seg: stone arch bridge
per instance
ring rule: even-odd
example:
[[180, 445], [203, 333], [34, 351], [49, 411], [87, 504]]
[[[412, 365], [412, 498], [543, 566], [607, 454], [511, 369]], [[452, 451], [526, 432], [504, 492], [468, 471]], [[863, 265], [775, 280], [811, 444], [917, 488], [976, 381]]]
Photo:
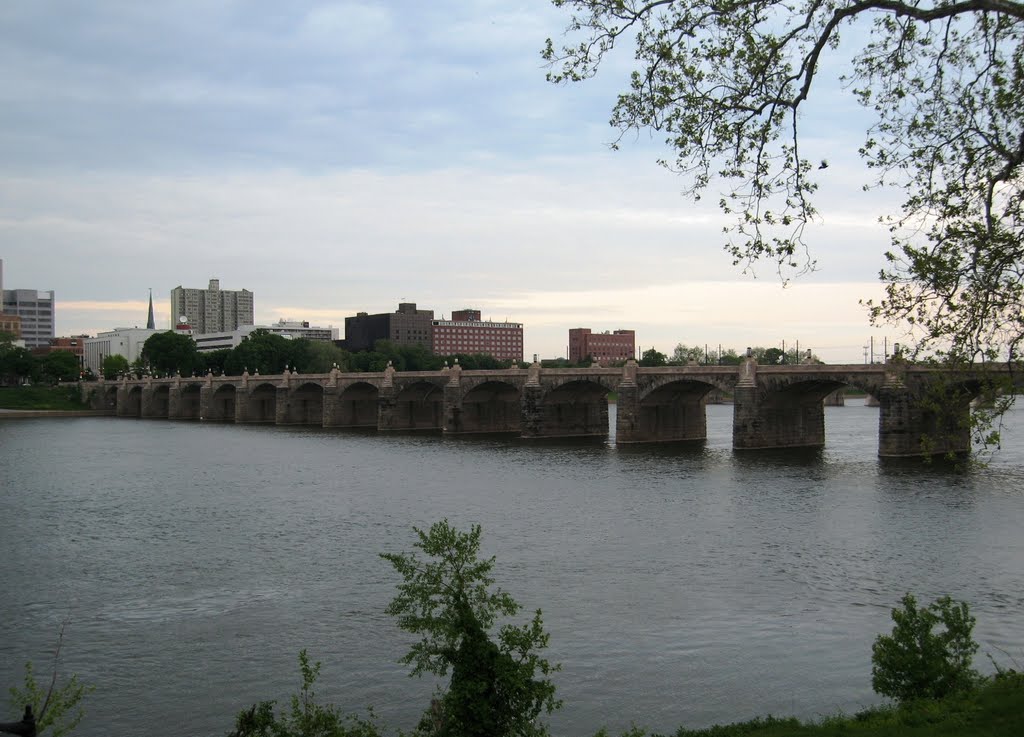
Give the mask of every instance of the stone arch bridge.
[[[108, 409], [120, 417], [132, 417], [373, 429], [380, 431], [432, 430], [447, 433], [510, 433], [526, 438], [605, 436], [608, 431], [608, 394], [617, 393], [616, 443], [640, 443], [705, 440], [706, 436], [706, 400], [715, 389], [734, 397], [733, 448], [742, 449], [813, 447], [825, 444], [823, 398], [840, 387], [855, 387], [879, 399], [879, 456], [892, 457], [966, 451], [970, 449], [969, 403], [979, 393], [983, 378], [895, 361], [882, 365], [802, 365], [760, 366], [750, 357], [740, 366], [674, 366], [646, 368], [631, 361], [621, 368], [542, 369], [537, 363], [526, 369], [468, 371], [456, 366], [438, 371], [410, 372], [349, 373], [260, 375], [151, 378], [82, 382], [83, 399], [96, 409]], [[941, 406], [930, 400], [929, 389], [944, 380], [952, 386]], [[1004, 374], [1013, 367], [988, 368]]]

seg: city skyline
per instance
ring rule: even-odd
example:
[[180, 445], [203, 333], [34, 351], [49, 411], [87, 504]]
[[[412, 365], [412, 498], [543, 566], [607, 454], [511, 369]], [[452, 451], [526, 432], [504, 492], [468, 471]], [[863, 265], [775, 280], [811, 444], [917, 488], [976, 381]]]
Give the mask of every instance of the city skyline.
[[[158, 327], [171, 327], [169, 291], [178, 284], [205, 284], [211, 276], [256, 294], [255, 323], [289, 319], [338, 326], [356, 312], [385, 313], [408, 299], [444, 314], [471, 304], [492, 319], [524, 323], [524, 356], [564, 356], [569, 328], [635, 329], [638, 348], [671, 352], [676, 344], [743, 347], [800, 342], [830, 363], [859, 362], [868, 339], [905, 341], [900, 329], [871, 327], [860, 301], [881, 296], [877, 278], [889, 236], [876, 217], [892, 204], [891, 193], [860, 190], [870, 178], [855, 155], [867, 125], [853, 98], [825, 76], [807, 113], [805, 152], [829, 160], [818, 197], [821, 219], [807, 233], [819, 270], [784, 284], [770, 263], [745, 276], [723, 250], [722, 219], [713, 202], [695, 204], [678, 195], [685, 182], [656, 164], [667, 152], [661, 141], [632, 136], [610, 151], [616, 132], [605, 124], [626, 67], [580, 86], [560, 89], [546, 83], [539, 53], [546, 37], [559, 35], [567, 17], [545, 2], [364, 5], [304, 2], [265, 17], [228, 5], [187, 2], [170, 7], [72, 8], [19, 4], [3, 9], [5, 117], [0, 122], [0, 228], [9, 285], [57, 292], [57, 335], [82, 334], [145, 323], [149, 287], [153, 289]], [[841, 65], [826, 59], [826, 73]]]

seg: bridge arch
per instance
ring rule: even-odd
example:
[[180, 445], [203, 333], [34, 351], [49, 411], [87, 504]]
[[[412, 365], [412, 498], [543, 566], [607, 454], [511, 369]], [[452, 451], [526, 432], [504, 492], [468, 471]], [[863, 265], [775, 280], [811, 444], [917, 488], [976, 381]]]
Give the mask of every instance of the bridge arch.
[[197, 382], [191, 382], [181, 386], [177, 399], [177, 408], [174, 407], [174, 398], [172, 394], [172, 405], [170, 409], [170, 416], [178, 419], [197, 420], [201, 418], [201, 385]]
[[279, 424], [322, 425], [324, 414], [324, 389], [321, 384], [307, 381], [289, 391], [286, 398], [286, 403], [283, 409], [282, 417], [278, 420]]
[[714, 383], [699, 379], [685, 377], [658, 381], [637, 391], [635, 403], [626, 391], [620, 391], [617, 412], [616, 442], [656, 442], [701, 441], [706, 440], [707, 434], [706, 406], [708, 394], [721, 387]]
[[812, 374], [795, 377], [759, 376], [758, 387], [737, 388], [733, 430], [734, 448], [759, 448], [823, 447], [825, 443], [825, 420], [824, 401], [826, 396], [849, 383], [844, 376], [826, 375], [816, 376]]
[[118, 402], [118, 416], [130, 417], [134, 417], [138, 418], [142, 417], [142, 385], [127, 386], [124, 395], [124, 402]]
[[115, 385], [109, 385], [105, 386], [101, 384], [91, 390], [89, 394], [88, 403], [91, 408], [101, 410], [109, 410], [117, 412], [118, 404], [118, 387]]
[[522, 400], [521, 391], [518, 387], [508, 382], [492, 379], [477, 384], [463, 394], [458, 418], [453, 422], [457, 432], [466, 433], [501, 433], [521, 431]]
[[390, 416], [386, 425], [382, 422], [382, 429], [403, 430], [440, 430], [443, 426], [443, 416], [444, 396], [443, 385], [425, 380], [413, 380], [404, 385], [395, 395], [389, 412]]
[[244, 410], [243, 421], [249, 423], [275, 423], [277, 408], [277, 387], [270, 383], [261, 383], [250, 387], [248, 396], [239, 397], [244, 403]]
[[344, 428], [376, 428], [378, 424], [380, 390], [374, 384], [364, 381], [356, 381], [341, 389], [333, 402], [329, 403], [325, 415], [325, 425]]
[[234, 422], [236, 418], [236, 405], [237, 389], [233, 383], [224, 383], [214, 389], [207, 408], [203, 415], [202, 420], [221, 422]]
[[[612, 389], [604, 377], [587, 377], [559, 381], [543, 395], [540, 416], [528, 435], [538, 437], [578, 437], [595, 436], [608, 437], [608, 395]], [[614, 385], [618, 385], [617, 376]]]
[[149, 418], [169, 418], [170, 402], [170, 386], [167, 384], [159, 384], [144, 389], [142, 395], [142, 416]]

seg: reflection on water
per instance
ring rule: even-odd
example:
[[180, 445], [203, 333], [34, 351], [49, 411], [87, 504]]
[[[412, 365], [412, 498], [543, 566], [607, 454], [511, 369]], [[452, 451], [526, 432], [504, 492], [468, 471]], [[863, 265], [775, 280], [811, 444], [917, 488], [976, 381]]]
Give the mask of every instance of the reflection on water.
[[528, 610], [542, 606], [565, 709], [552, 720], [555, 734], [592, 734], [603, 724], [617, 734], [634, 722], [662, 732], [770, 713], [813, 717], [875, 703], [870, 687], [870, 644], [890, 626], [888, 611], [907, 590], [926, 600], [945, 593], [972, 602], [983, 651], [1019, 653], [1024, 641], [1024, 557], [1019, 528], [1024, 515], [1024, 448], [1013, 416], [1002, 451], [988, 468], [966, 471], [877, 458], [877, 410], [860, 406], [827, 409], [825, 449], [735, 453], [731, 448], [731, 406], [709, 405], [707, 442], [617, 447], [604, 439], [543, 441], [487, 436], [465, 437], [101, 419], [0, 422], [0, 518], [12, 532], [0, 536], [0, 683], [13, 683], [23, 659], [46, 662], [60, 620], [71, 617], [64, 650], [67, 668], [97, 686], [78, 734], [223, 735], [237, 709], [263, 698], [283, 698], [297, 687], [296, 653], [305, 646], [324, 666], [319, 696], [354, 710], [371, 704], [390, 725], [410, 728], [435, 684], [409, 680], [396, 662], [409, 643], [383, 611], [394, 592], [394, 573], [376, 554], [411, 547], [411, 529], [447, 516], [455, 525], [483, 524], [485, 551], [498, 557], [497, 578]]

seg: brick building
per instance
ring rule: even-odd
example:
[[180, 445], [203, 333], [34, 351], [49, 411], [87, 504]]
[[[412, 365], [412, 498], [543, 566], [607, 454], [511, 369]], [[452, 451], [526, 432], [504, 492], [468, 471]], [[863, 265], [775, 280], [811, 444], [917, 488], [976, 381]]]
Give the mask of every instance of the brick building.
[[396, 312], [388, 313], [369, 314], [361, 312], [354, 316], [345, 318], [345, 332], [344, 347], [348, 350], [354, 352], [373, 349], [376, 340], [387, 340], [398, 346], [419, 345], [429, 350], [431, 345], [433, 310], [418, 310], [415, 303], [400, 303]]
[[464, 354], [468, 355], [481, 354], [489, 355], [497, 359], [521, 361], [523, 356], [523, 325], [519, 323], [481, 321], [481, 311], [466, 309], [452, 312], [452, 320], [436, 320], [432, 322], [433, 335], [432, 352], [438, 355]]
[[14, 341], [21, 341], [21, 320], [20, 316], [11, 314], [0, 313], [0, 333], [6, 333], [12, 336]]
[[87, 335], [79, 335], [75, 336], [66, 336], [51, 338], [46, 346], [36, 348], [32, 350], [32, 354], [40, 356], [56, 351], [64, 351], [72, 353], [79, 358], [80, 363], [83, 363], [84, 356], [85, 340], [90, 337]]
[[591, 329], [583, 328], [569, 329], [569, 353], [568, 358], [570, 362], [579, 363], [589, 356], [593, 360], [602, 365], [606, 365], [627, 360], [635, 357], [635, 332], [631, 330], [617, 330], [613, 332], [593, 333]]

